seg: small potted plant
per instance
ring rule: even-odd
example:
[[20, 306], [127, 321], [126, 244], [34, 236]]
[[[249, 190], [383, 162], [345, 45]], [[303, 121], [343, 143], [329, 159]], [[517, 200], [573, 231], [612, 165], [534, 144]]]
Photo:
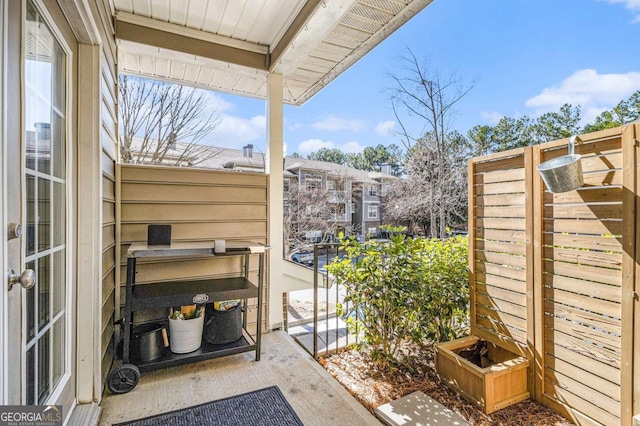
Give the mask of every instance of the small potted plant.
[[171, 308], [169, 316], [170, 350], [174, 353], [182, 354], [192, 352], [200, 348], [202, 342], [202, 338], [204, 321], [204, 306], [188, 305], [190, 306], [181, 306], [180, 310]]

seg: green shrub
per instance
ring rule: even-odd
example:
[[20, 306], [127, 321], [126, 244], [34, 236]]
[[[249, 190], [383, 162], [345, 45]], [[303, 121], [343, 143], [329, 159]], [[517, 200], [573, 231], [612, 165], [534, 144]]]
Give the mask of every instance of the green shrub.
[[[359, 332], [372, 358], [383, 371], [398, 363], [400, 351], [404, 342], [424, 343], [426, 339], [438, 342], [454, 338], [462, 333], [468, 321], [467, 239], [462, 237], [443, 240], [431, 239], [407, 238], [396, 228], [388, 228], [392, 236], [389, 242], [372, 241], [361, 243], [352, 238], [343, 239], [343, 245], [346, 255], [342, 260], [338, 259], [325, 267], [346, 290], [345, 302], [351, 302], [358, 317], [348, 316], [347, 322], [352, 332]], [[339, 313], [345, 309], [339, 306]]]

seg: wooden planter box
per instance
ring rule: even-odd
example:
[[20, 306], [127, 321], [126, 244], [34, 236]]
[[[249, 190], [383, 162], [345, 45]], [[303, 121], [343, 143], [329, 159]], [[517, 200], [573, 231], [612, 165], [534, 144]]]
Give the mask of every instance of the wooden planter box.
[[475, 336], [469, 336], [457, 340], [436, 345], [435, 358], [436, 370], [441, 380], [448, 386], [459, 393], [464, 399], [478, 406], [484, 413], [488, 414], [529, 398], [530, 394], [527, 390], [527, 372], [528, 360], [510, 352], [489, 342], [487, 356], [494, 364], [484, 368], [480, 367], [458, 355], [452, 351], [473, 346], [480, 339]]

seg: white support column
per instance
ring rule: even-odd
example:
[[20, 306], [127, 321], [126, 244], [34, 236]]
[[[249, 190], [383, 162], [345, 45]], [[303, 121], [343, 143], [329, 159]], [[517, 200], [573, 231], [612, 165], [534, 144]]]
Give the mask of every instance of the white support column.
[[78, 209], [77, 294], [77, 312], [76, 335], [81, 336], [77, 340], [77, 403], [88, 403], [100, 400], [101, 354], [101, 330], [102, 239], [101, 234], [102, 179], [100, 157], [101, 153], [100, 134], [101, 119], [100, 115], [101, 85], [100, 46], [96, 45], [79, 44], [79, 92], [83, 95], [78, 97], [78, 140], [77, 147], [79, 192], [78, 197]]
[[284, 144], [283, 137], [283, 75], [270, 73], [267, 80], [268, 89], [267, 112], [267, 158], [265, 162], [265, 169], [269, 177], [269, 194], [268, 198], [269, 218], [269, 244], [272, 248], [268, 256], [269, 261], [268, 270], [269, 293], [268, 298], [268, 323], [270, 328], [277, 327], [282, 324], [283, 318], [282, 313], [283, 251], [283, 161], [284, 155], [283, 148]]

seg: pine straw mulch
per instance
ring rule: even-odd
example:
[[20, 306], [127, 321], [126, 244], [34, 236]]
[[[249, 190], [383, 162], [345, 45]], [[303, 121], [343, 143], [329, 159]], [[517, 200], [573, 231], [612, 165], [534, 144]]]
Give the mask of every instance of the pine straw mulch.
[[379, 406], [397, 399], [412, 392], [419, 390], [469, 421], [470, 425], [533, 426], [566, 426], [572, 424], [563, 417], [549, 409], [535, 402], [525, 401], [487, 415], [474, 407], [440, 382], [436, 375], [431, 351], [420, 351], [423, 355], [412, 362], [412, 368], [383, 375], [375, 369], [363, 354], [354, 349], [350, 349], [320, 360], [321, 365], [337, 380], [365, 407], [372, 412]]

